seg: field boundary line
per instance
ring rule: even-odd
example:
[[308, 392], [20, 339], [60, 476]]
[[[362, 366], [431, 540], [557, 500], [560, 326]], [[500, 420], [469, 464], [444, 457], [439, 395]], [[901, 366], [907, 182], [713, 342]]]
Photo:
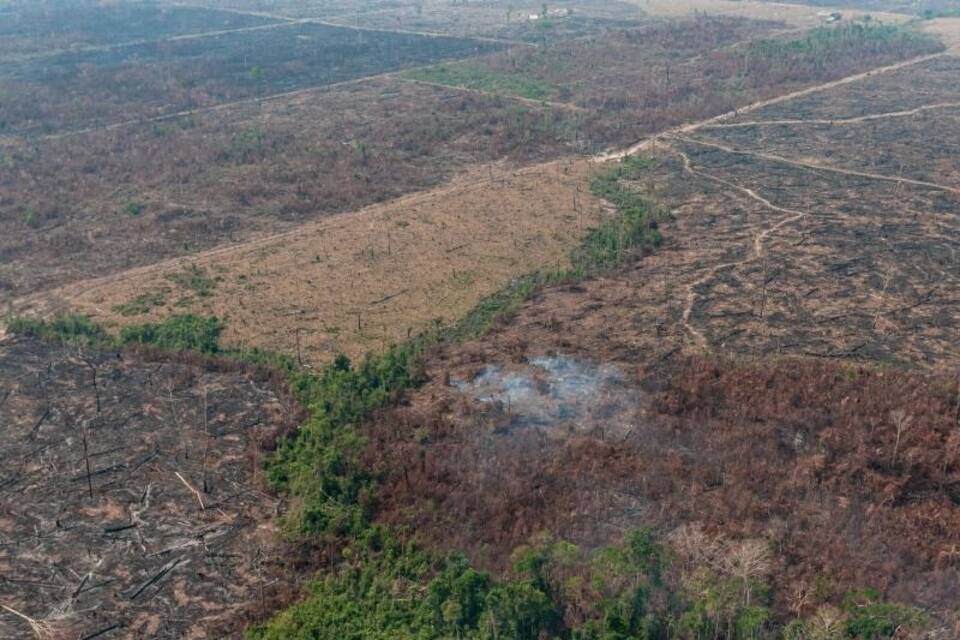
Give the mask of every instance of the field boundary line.
[[729, 154], [751, 156], [774, 162], [782, 163], [812, 170], [828, 172], [869, 179], [923, 187], [960, 194], [960, 188], [924, 181], [907, 178], [891, 176], [835, 167], [812, 162], [806, 162], [776, 155], [759, 152], [737, 149], [720, 144], [683, 136], [677, 135], [672, 137], [678, 140], [692, 144], [714, 148]]
[[[423, 37], [468, 40], [516, 46], [536, 47], [536, 43], [482, 36], [460, 36], [436, 32], [411, 30], [380, 28], [336, 23], [323, 18], [306, 18], [298, 19], [277, 14], [244, 10], [231, 8], [219, 7], [216, 10], [235, 14], [290, 21], [289, 22], [297, 21], [337, 28], [349, 29], [357, 31], [375, 33], [383, 33], [418, 36]], [[172, 6], [195, 8], [202, 8], [197, 5], [186, 3], [177, 3]], [[341, 16], [330, 16], [335, 20]]]
[[271, 102], [313, 93], [321, 93], [359, 84], [370, 81], [395, 79], [401, 73], [429, 68], [444, 61], [440, 60], [424, 64], [395, 70], [373, 75], [369, 75], [328, 84], [316, 85], [279, 93], [238, 99], [233, 101], [142, 118], [126, 120], [54, 133], [34, 136], [13, 134], [0, 137], [0, 145], [15, 145], [19, 143], [29, 143], [60, 140], [93, 133], [111, 131], [123, 128], [162, 122], [222, 111], [253, 104]]
[[280, 28], [304, 23], [304, 20], [286, 20], [266, 24], [229, 29], [183, 34], [154, 39], [141, 39], [106, 45], [94, 45], [82, 47], [59, 49], [9, 58], [0, 59], [0, 66], [14, 64], [76, 53], [97, 53], [138, 46], [169, 43], [222, 36], [237, 33], [243, 33]]
[[929, 111], [960, 108], [960, 102], [947, 102], [920, 106], [914, 109], [865, 115], [849, 118], [825, 119], [797, 119], [759, 120], [730, 123], [719, 123], [703, 125], [702, 129], [714, 129], [741, 128], [759, 126], [774, 126], [778, 125], [791, 126], [817, 124], [838, 126], [893, 118], [908, 117]]
[[[238, 254], [271, 246], [284, 239], [340, 228], [350, 224], [350, 217], [373, 215], [380, 210], [413, 204], [424, 204], [452, 193], [473, 191], [491, 184], [491, 178], [459, 179], [455, 177], [452, 181], [432, 189], [415, 191], [384, 201], [367, 204], [358, 208], [329, 215], [282, 231], [254, 237], [232, 244], [222, 244], [200, 252], [166, 257], [159, 261], [88, 279], [78, 280], [14, 298], [8, 301], [14, 308], [56, 298], [67, 300], [76, 298], [98, 288], [134, 277], [148, 277], [172, 269], [176, 269], [190, 262], [201, 264], [225, 255]], [[540, 173], [549, 179], [556, 175], [557, 168], [565, 162], [574, 161], [579, 158], [567, 155], [551, 161], [526, 166], [510, 171], [511, 178]], [[496, 166], [495, 162], [481, 166]]]

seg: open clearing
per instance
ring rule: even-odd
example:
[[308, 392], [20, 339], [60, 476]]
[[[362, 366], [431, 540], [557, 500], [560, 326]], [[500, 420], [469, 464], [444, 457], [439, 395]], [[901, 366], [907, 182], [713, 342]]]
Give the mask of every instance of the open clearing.
[[498, 45], [465, 39], [435, 38], [399, 33], [364, 37], [362, 32], [319, 24], [292, 23], [274, 29], [226, 33], [210, 37], [130, 45], [126, 47], [69, 52], [38, 60], [0, 63], [0, 78], [5, 96], [0, 116], [4, 128], [10, 133], [25, 135], [108, 126], [112, 123], [151, 118], [214, 105], [332, 84], [444, 59], [464, 57], [493, 49]]
[[[584, 63], [537, 64], [545, 55], [523, 49], [480, 61], [502, 77], [531, 72], [547, 85], [569, 87], [571, 103], [591, 113], [512, 102], [510, 98], [386, 79], [339, 90], [323, 96], [276, 102], [245, 123], [225, 124], [214, 119], [166, 131], [184, 155], [171, 157], [168, 170], [136, 190], [117, 190], [84, 178], [73, 192], [92, 186], [88, 214], [59, 217], [55, 197], [29, 215], [14, 198], [5, 213], [26, 231], [8, 249], [7, 287], [17, 311], [75, 309], [117, 326], [176, 312], [215, 313], [228, 321], [227, 342], [294, 352], [299, 344], [302, 357], [316, 364], [342, 349], [353, 355], [382, 348], [437, 319], [451, 320], [508, 280], [534, 269], [562, 265], [587, 228], [597, 221], [603, 209], [588, 197], [589, 162], [566, 159], [513, 172], [515, 166], [591, 139], [625, 142], [690, 121], [716, 116], [736, 107], [934, 49], [929, 43], [897, 40], [879, 60], [846, 55], [847, 40], [803, 59], [785, 75], [773, 56], [747, 53], [746, 61], [756, 69], [749, 86], [733, 84], [744, 59], [735, 46], [740, 39], [767, 32], [776, 25], [703, 17], [570, 44], [570, 59], [602, 55], [612, 61], [642, 54], [650, 64], [597, 75]], [[67, 145], [69, 162], [91, 153], [81, 164], [101, 164], [119, 144], [127, 153], [105, 163], [120, 175], [138, 157], [144, 163], [132, 173], [146, 175], [151, 146], [170, 143], [143, 130], [135, 143], [118, 130], [89, 145], [73, 139], [54, 140], [40, 157], [18, 149], [27, 164], [55, 156], [59, 144]], [[445, 187], [325, 222], [311, 222], [318, 214], [342, 211], [429, 185], [432, 176], [464, 171], [471, 162], [486, 162]], [[370, 119], [346, 115], [328, 119], [331, 129], [306, 132], [296, 124], [328, 107], [350, 113], [371, 95], [385, 96]], [[72, 266], [99, 246], [114, 246], [95, 261], [103, 278], [83, 283]], [[311, 168], [317, 157], [342, 159], [342, 171], [324, 175]], [[60, 238], [55, 253], [44, 251], [31, 227]], [[347, 148], [324, 141], [343, 129], [356, 131]], [[204, 246], [184, 245], [200, 228], [215, 229]], [[193, 152], [192, 135], [209, 141], [210, 157]], [[24, 298], [15, 292], [67, 283], [72, 284]], [[428, 143], [425, 133], [447, 123], [450, 133]], [[436, 105], [430, 115], [412, 116], [428, 99]], [[800, 46], [787, 39], [766, 41], [773, 48]], [[191, 257], [146, 267], [156, 260], [180, 254]], [[646, 100], [617, 99], [627, 88]], [[476, 121], [457, 116], [464, 112], [488, 114]], [[36, 270], [23, 260], [38, 249]], [[268, 233], [308, 224], [272, 239]], [[225, 240], [245, 240], [267, 237], [224, 247]], [[56, 170], [37, 183], [51, 183]], [[146, 265], [120, 274], [125, 266]], [[487, 137], [472, 132], [486, 126]], [[496, 164], [504, 156], [516, 164]], [[707, 74], [715, 81], [697, 84]]]
[[[272, 374], [229, 361], [142, 351], [106, 352], [0, 334], [0, 416], [11, 430], [0, 449], [0, 636], [239, 638], [243, 626], [306, 596], [301, 638], [319, 637], [322, 616], [368, 630], [416, 599], [431, 599], [448, 637], [461, 637], [460, 604], [386, 563], [393, 534], [432, 553], [463, 552], [477, 568], [492, 571], [484, 607], [529, 603], [499, 584], [544, 596], [562, 638], [583, 627], [615, 610], [705, 611], [713, 630], [759, 637], [791, 620], [817, 620], [854, 590], [875, 586], [883, 599], [923, 607], [936, 640], [957, 636], [960, 569], [960, 182], [954, 160], [960, 149], [960, 62], [923, 37], [870, 22], [797, 33], [824, 20], [823, 7], [757, 2], [557, 2], [557, 13], [532, 20], [541, 3], [371, 0], [357, 12], [354, 0], [205, 0], [215, 13], [149, 14], [131, 46], [105, 44], [93, 25], [64, 37], [72, 51], [0, 61], [7, 135], [0, 143], [0, 245], [0, 299], [14, 315], [85, 314], [111, 331], [186, 313], [220, 318], [226, 327], [222, 347], [258, 347], [289, 356], [289, 382], [309, 411]], [[483, 298], [533, 270], [564, 268], [584, 238], [623, 245], [622, 233], [587, 234], [616, 210], [591, 194], [592, 178], [628, 148], [638, 152], [618, 186], [648, 199], [656, 220], [604, 178], [593, 184], [659, 235], [606, 276], [546, 287], [479, 338], [430, 344], [423, 360], [387, 346], [463, 316]], [[647, 575], [607, 573], [605, 548], [641, 526], [653, 529], [642, 559], [674, 555]], [[516, 562], [553, 534], [565, 556], [534, 580]], [[317, 377], [309, 371], [340, 354], [389, 353], [353, 371], [341, 358]], [[742, 634], [729, 605], [760, 616], [761, 631]], [[278, 524], [305, 536], [296, 550], [278, 542]], [[324, 581], [302, 590], [304, 573], [320, 567]], [[274, 487], [291, 501], [263, 493], [264, 468]], [[597, 595], [618, 580], [633, 580], [633, 588]], [[343, 603], [326, 597], [347, 575]], [[952, 34], [956, 24], [940, 21], [927, 27]], [[50, 98], [76, 87], [76, 99]]]
[[[78, 283], [26, 302], [45, 306], [62, 304], [106, 322], [127, 324], [168, 315], [178, 310], [214, 314], [228, 321], [227, 342], [234, 345], [258, 346], [295, 354], [299, 339], [304, 360], [314, 363], [327, 361], [340, 350], [354, 356], [378, 349], [429, 326], [436, 319], [451, 321], [463, 315], [481, 297], [494, 291], [512, 278], [541, 267], [567, 263], [569, 250], [588, 226], [595, 224], [605, 211], [583, 187], [592, 168], [587, 161], [553, 163], [515, 172], [500, 166], [481, 167], [443, 188], [300, 227], [280, 236], [159, 264], [98, 281]], [[148, 292], [165, 290], [164, 303], [150, 309], [147, 316], [124, 317], [116, 308]], [[213, 283], [207, 296], [198, 296], [190, 286], [174, 282], [176, 274], [198, 268]]]
[[119, 33], [123, 41], [128, 43], [172, 38], [215, 31], [236, 30], [275, 24], [279, 21], [261, 17], [218, 11], [197, 7], [167, 7], [149, 4], [68, 4], [54, 12], [38, 3], [17, 8], [16, 12], [0, 21], [0, 61], [40, 55], [49, 56], [51, 50], [85, 49], [95, 47], [116, 46]]

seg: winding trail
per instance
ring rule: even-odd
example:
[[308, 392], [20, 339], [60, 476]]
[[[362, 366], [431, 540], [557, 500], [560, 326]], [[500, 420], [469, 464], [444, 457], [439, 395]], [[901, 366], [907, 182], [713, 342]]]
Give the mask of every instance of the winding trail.
[[752, 244], [753, 253], [744, 259], [720, 264], [709, 269], [706, 274], [691, 283], [687, 287], [686, 303], [681, 320], [685, 329], [702, 348], [709, 348], [709, 343], [704, 334], [693, 326], [690, 320], [699, 294], [695, 291], [697, 287], [713, 279], [721, 271], [763, 259], [766, 254], [764, 245], [769, 237], [789, 225], [799, 221], [808, 215], [807, 212], [785, 208], [776, 205], [753, 190], [695, 168], [688, 155], [674, 146], [667, 144], [666, 149], [680, 156], [684, 163], [684, 171], [692, 175], [697, 175], [733, 189], [743, 194], [767, 208], [788, 215], [772, 226], [754, 235]]

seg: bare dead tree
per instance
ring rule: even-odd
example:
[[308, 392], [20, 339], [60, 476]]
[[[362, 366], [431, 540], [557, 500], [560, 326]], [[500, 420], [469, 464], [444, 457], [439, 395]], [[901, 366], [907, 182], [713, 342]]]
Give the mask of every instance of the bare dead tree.
[[98, 382], [98, 372], [96, 363], [90, 358], [82, 353], [80, 353], [80, 358], [86, 366], [90, 369], [92, 377], [92, 384], [95, 396], [97, 414], [101, 414], [101, 401]]
[[88, 489], [90, 499], [93, 500], [94, 497], [92, 485], [92, 477], [89, 457], [88, 440], [88, 424], [86, 420], [82, 424], [82, 440]]
[[207, 471], [207, 463], [208, 459], [210, 438], [208, 420], [208, 389], [204, 385], [202, 400], [202, 418], [204, 445], [202, 461], [202, 489], [204, 493], [209, 493], [209, 487]]
[[894, 446], [891, 457], [890, 466], [892, 467], [896, 462], [897, 457], [902, 440], [903, 435], [909, 430], [912, 424], [912, 417], [907, 414], [905, 410], [901, 409], [891, 411], [890, 416], [896, 430], [896, 437]]

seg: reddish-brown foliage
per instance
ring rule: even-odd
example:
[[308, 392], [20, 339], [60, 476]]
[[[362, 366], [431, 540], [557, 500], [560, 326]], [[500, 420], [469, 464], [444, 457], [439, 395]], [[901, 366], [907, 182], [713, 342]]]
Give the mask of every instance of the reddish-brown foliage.
[[[618, 408], [635, 426], [624, 436], [604, 432], [610, 417], [589, 415], [568, 432], [556, 433], [557, 426], [520, 426], [504, 411], [465, 398], [441, 380], [473, 374], [477, 358], [461, 357], [459, 368], [447, 369], [413, 399], [410, 406], [385, 415], [373, 425], [368, 458], [384, 474], [380, 519], [414, 527], [419, 536], [448, 548], [467, 548], [476, 561], [500, 569], [512, 550], [543, 529], [585, 545], [615, 541], [628, 527], [653, 526], [665, 532], [685, 523], [700, 523], [710, 531], [738, 537], [764, 537], [777, 549], [776, 594], [781, 598], [822, 576], [834, 581], [839, 591], [870, 585], [885, 590], [888, 596], [935, 607], [950, 604], [960, 589], [960, 434], [957, 380], [913, 373], [804, 360], [744, 363], [694, 357], [655, 370], [618, 362], [638, 391], [636, 406]], [[901, 442], [894, 455], [898, 420], [901, 425]]]

